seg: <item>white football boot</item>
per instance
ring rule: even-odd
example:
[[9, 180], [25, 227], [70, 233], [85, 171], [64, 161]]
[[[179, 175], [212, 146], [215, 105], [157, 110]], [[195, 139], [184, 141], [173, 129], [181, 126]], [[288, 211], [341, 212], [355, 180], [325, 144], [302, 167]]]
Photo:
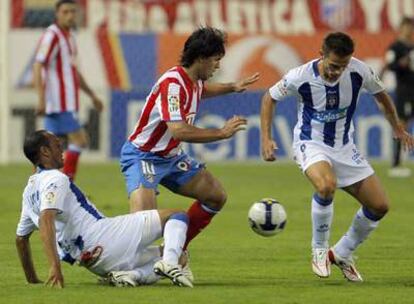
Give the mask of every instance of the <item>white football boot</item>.
[[328, 248], [315, 248], [313, 249], [312, 250], [312, 269], [315, 274], [319, 277], [322, 278], [326, 278], [330, 276], [331, 271], [330, 266], [330, 262], [328, 258]]
[[328, 255], [330, 262], [338, 267], [339, 267], [343, 274], [346, 279], [351, 282], [362, 282], [363, 280], [362, 276], [361, 275], [356, 268], [352, 256], [348, 258], [345, 258], [341, 257], [334, 252], [333, 248], [331, 248], [328, 253]]
[[162, 260], [159, 261], [154, 264], [154, 271], [157, 275], [166, 277], [170, 279], [175, 285], [189, 287], [193, 288], [193, 284], [191, 282], [183, 273], [180, 265], [172, 265]]
[[108, 274], [108, 276], [109, 284], [118, 287], [134, 287], [138, 285], [136, 281], [134, 276], [131, 271], [113, 271]]
[[181, 271], [184, 276], [192, 283], [194, 283], [194, 276], [192, 270], [190, 268], [188, 262], [184, 267], [183, 266]]
[[194, 283], [194, 276], [192, 271], [189, 266], [190, 258], [188, 250], [184, 250], [179, 260], [179, 264], [182, 265], [182, 273], [192, 282], [190, 283]]

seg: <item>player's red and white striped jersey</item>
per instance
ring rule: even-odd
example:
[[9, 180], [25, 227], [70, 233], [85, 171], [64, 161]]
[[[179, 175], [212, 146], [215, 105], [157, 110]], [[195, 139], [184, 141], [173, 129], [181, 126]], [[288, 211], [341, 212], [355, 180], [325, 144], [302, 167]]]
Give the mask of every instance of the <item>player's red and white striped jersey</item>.
[[189, 124], [193, 125], [203, 88], [203, 83], [200, 79], [195, 84], [180, 65], [169, 70], [160, 77], [148, 96], [137, 123], [133, 132], [128, 139], [142, 151], [155, 153], [161, 156], [169, 157], [177, 154], [180, 149], [180, 141], [174, 139], [171, 133], [168, 129], [166, 122], [171, 121], [185, 121]]
[[71, 31], [67, 32], [58, 27], [56, 24], [51, 24], [46, 30], [40, 40], [36, 54], [35, 60], [43, 64], [43, 77], [45, 89], [46, 109], [47, 114], [53, 113], [70, 112], [78, 111], [79, 107], [79, 82], [76, 65], [77, 49], [74, 35]]

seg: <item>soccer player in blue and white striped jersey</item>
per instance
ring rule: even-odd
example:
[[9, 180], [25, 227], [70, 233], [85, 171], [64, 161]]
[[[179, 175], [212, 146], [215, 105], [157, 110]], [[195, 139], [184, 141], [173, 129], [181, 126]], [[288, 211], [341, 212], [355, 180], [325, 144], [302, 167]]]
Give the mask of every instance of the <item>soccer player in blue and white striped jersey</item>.
[[[330, 264], [336, 264], [349, 281], [362, 281], [362, 277], [355, 267], [352, 256], [356, 249], [378, 225], [379, 221], [388, 211], [389, 203], [382, 186], [372, 168], [356, 147], [353, 140], [354, 127], [352, 121], [361, 91], [365, 89], [374, 96], [394, 132], [394, 136], [402, 142], [405, 147], [411, 150], [414, 148], [414, 139], [404, 128], [399, 119], [391, 98], [386, 92], [378, 76], [363, 62], [353, 57], [354, 45], [352, 38], [343, 32], [329, 33], [324, 39], [320, 53], [321, 57], [291, 70], [263, 96], [261, 114], [261, 131], [262, 155], [265, 161], [274, 161], [277, 145], [272, 138], [271, 131], [275, 105], [279, 101], [288, 96], [295, 96], [298, 102], [298, 121], [294, 129], [293, 151], [296, 161], [315, 189], [312, 200], [312, 255], [312, 268], [315, 274], [323, 278], [330, 276]], [[362, 207], [358, 211], [348, 231], [333, 247], [329, 249], [329, 238], [333, 212], [333, 200], [336, 188], [341, 188], [358, 200]]]

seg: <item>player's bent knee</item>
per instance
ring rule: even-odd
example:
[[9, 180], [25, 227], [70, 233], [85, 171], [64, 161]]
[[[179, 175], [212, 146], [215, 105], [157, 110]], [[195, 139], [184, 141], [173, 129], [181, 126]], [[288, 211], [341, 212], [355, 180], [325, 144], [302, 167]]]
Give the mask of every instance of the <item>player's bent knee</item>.
[[388, 213], [389, 209], [389, 205], [385, 203], [386, 204], [381, 204], [381, 205], [374, 208], [375, 213], [382, 217], [383, 217]]
[[325, 179], [316, 185], [316, 186], [318, 194], [323, 198], [332, 198], [335, 192], [336, 188], [336, 181], [333, 179]]
[[211, 197], [210, 198], [206, 200], [206, 205], [213, 208], [214, 209], [219, 210], [223, 207], [227, 200], [227, 194], [224, 189], [220, 188], [213, 192]]

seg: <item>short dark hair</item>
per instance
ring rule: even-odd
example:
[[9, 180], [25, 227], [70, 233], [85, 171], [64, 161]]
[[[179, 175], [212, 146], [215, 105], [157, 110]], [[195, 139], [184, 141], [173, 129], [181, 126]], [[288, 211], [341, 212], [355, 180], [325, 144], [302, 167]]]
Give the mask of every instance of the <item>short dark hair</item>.
[[342, 32], [334, 32], [329, 34], [324, 38], [322, 46], [322, 51], [324, 55], [326, 55], [332, 52], [339, 56], [343, 57], [351, 55], [354, 51], [354, 42], [350, 36]]
[[224, 55], [225, 53], [226, 33], [218, 29], [210, 27], [202, 27], [192, 33], [186, 41], [181, 55], [180, 64], [185, 67], [191, 66], [197, 59], [202, 58], [206, 58], [218, 55]]
[[35, 165], [39, 165], [39, 154], [40, 148], [44, 146], [49, 147], [49, 140], [47, 136], [48, 132], [45, 130], [39, 130], [30, 134], [25, 138], [24, 142], [24, 146], [23, 148], [25, 156]]
[[406, 16], [404, 16], [401, 21], [400, 23], [400, 27], [407, 25], [409, 25], [414, 26], [414, 18]]
[[76, 1], [74, 0], [59, 0], [55, 5], [55, 10], [58, 11], [61, 5], [62, 6], [64, 4], [76, 4]]

